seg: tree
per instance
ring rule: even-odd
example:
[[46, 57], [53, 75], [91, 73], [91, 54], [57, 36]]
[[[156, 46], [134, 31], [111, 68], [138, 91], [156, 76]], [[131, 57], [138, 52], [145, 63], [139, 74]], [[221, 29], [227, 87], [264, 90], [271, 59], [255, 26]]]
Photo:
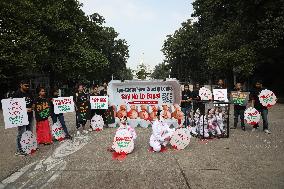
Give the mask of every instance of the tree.
[[138, 69], [136, 75], [138, 79], [145, 80], [148, 76], [152, 75], [151, 74], [148, 70], [146, 65], [142, 64], [141, 63], [138, 67]]
[[163, 63], [161, 63], [155, 66], [153, 73], [151, 74], [151, 78], [156, 79], [166, 79], [170, 74], [170, 66], [166, 64], [165, 63], [164, 61]]

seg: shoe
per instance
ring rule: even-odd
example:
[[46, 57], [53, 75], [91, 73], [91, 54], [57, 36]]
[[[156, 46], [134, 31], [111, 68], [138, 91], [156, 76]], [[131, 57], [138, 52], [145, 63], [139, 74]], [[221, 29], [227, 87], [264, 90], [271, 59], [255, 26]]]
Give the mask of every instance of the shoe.
[[78, 136], [82, 135], [81, 134], [80, 131], [77, 131], [76, 134]]
[[253, 132], [257, 131], [259, 129], [257, 128], [253, 128], [252, 131]]
[[271, 132], [267, 129], [266, 129], [263, 131], [267, 134], [271, 134]]
[[67, 139], [72, 140], [72, 136], [70, 135], [68, 135], [64, 138]]
[[18, 156], [26, 156], [27, 154], [23, 152], [16, 152], [15, 155]]
[[242, 126], [241, 128], [244, 132], [245, 130], [245, 126]]
[[88, 131], [87, 130], [83, 130], [83, 134], [88, 134]]
[[94, 130], [91, 128], [87, 130], [90, 132], [92, 132]]

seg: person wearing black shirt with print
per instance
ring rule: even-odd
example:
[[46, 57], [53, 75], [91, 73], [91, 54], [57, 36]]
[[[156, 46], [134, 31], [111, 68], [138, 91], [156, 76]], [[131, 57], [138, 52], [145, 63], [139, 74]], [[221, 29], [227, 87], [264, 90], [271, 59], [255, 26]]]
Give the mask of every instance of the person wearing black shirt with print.
[[33, 98], [29, 91], [29, 81], [27, 80], [22, 80], [20, 83], [20, 88], [15, 93], [13, 96], [13, 98], [25, 98], [27, 111], [29, 124], [28, 125], [20, 126], [18, 128], [18, 133], [16, 141], [16, 154], [14, 155], [26, 155], [22, 150], [20, 142], [22, 135], [25, 131], [33, 131], [33, 109], [32, 111], [33, 105]]
[[[251, 93], [252, 107], [253, 107], [260, 113], [263, 120], [263, 131], [268, 134], [272, 134], [271, 133], [268, 129], [268, 111], [267, 107], [266, 107], [261, 104], [258, 96], [261, 92], [261, 91], [265, 89], [262, 85], [262, 81], [258, 80], [255, 84], [254, 89]], [[256, 125], [255, 124], [252, 131], [254, 131], [259, 128], [259, 124]]]
[[[241, 127], [244, 132], [245, 130], [244, 114], [246, 107], [247, 106], [243, 106], [238, 104], [234, 104], [234, 126], [230, 129], [235, 129], [237, 128], [238, 120], [239, 115], [240, 117], [241, 123]], [[234, 90], [234, 91], [243, 92], [243, 88], [241, 83], [236, 83]]]

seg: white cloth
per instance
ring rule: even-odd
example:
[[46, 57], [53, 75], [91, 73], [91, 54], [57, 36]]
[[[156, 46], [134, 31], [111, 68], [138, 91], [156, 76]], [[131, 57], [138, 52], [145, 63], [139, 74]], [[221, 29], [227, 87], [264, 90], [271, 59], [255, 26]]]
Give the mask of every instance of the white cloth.
[[168, 125], [164, 122], [157, 120], [155, 120], [152, 126], [152, 134], [150, 138], [150, 145], [153, 149], [154, 151], [159, 152], [161, 149], [161, 145], [166, 146], [168, 142], [169, 141], [165, 141], [166, 138], [171, 137], [175, 129], [170, 129]]

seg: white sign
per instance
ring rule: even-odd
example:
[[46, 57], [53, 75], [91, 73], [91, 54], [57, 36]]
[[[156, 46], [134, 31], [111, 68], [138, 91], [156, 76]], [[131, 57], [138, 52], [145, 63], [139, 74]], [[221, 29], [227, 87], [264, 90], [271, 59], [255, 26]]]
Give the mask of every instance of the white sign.
[[103, 130], [104, 122], [103, 118], [101, 117], [103, 116], [98, 115], [94, 115], [92, 119], [91, 120], [91, 125], [92, 129], [96, 131], [100, 131]]
[[52, 134], [56, 140], [60, 141], [64, 140], [65, 136], [65, 133], [61, 125], [57, 122], [58, 123], [53, 124], [52, 127]]
[[244, 118], [248, 124], [252, 125], [256, 125], [260, 120], [260, 114], [255, 108], [249, 107], [244, 113], [245, 118], [244, 116]]
[[119, 106], [123, 104], [128, 105], [126, 104], [133, 105], [131, 104], [138, 105], [144, 104], [149, 105], [157, 105], [162, 106], [160, 105], [166, 104], [171, 105], [175, 103], [180, 104], [181, 98], [181, 89], [180, 85], [177, 80], [163, 81], [159, 80], [147, 81], [127, 81], [123, 82], [114, 80], [109, 83], [108, 90], [110, 104], [114, 105]]
[[219, 101], [228, 102], [227, 89], [213, 89], [213, 92], [214, 100]]
[[55, 98], [53, 99], [54, 109], [54, 113], [57, 114], [61, 113], [74, 112], [75, 109], [74, 106], [73, 96], [69, 96], [71, 97], [61, 97]]
[[115, 151], [119, 154], [128, 154], [132, 152], [134, 148], [134, 142], [133, 137], [130, 131], [127, 130], [129, 129], [118, 129], [114, 138], [113, 147]]
[[30, 154], [36, 151], [37, 147], [37, 142], [35, 137], [31, 131], [25, 131], [22, 135], [20, 142], [22, 151], [27, 154]]
[[1, 100], [3, 112], [5, 127], [6, 129], [20, 126], [27, 125], [29, 124], [26, 106], [26, 103], [25, 98], [15, 98], [11, 99], [3, 99]]
[[174, 132], [170, 141], [170, 144], [175, 148], [179, 150], [185, 149], [188, 145], [190, 141], [190, 137], [191, 137], [189, 130], [185, 128], [182, 128], [178, 129]]
[[91, 109], [108, 109], [108, 97], [106, 96], [92, 96], [90, 97]]
[[277, 99], [275, 95], [272, 91], [265, 89], [266, 90], [262, 90], [258, 97], [259, 97], [260, 103], [264, 106], [268, 108], [269, 108], [276, 104]]
[[212, 93], [210, 89], [203, 87], [199, 89], [199, 95], [202, 101], [203, 100], [212, 100]]

